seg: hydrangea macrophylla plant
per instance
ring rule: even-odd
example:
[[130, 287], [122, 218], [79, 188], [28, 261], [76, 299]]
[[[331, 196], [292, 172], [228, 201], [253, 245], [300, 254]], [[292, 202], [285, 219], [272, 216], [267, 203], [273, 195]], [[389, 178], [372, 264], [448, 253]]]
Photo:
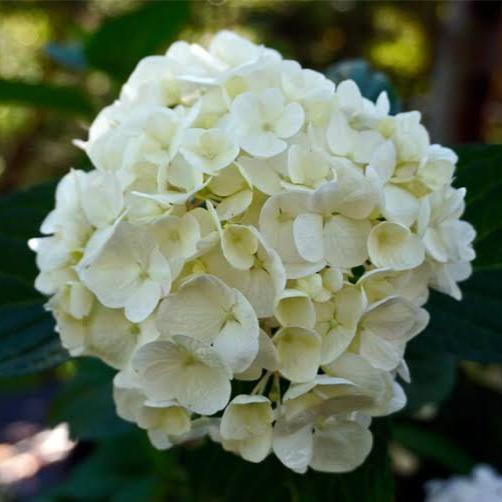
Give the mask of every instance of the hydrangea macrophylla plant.
[[409, 379], [405, 358], [406, 343], [422, 331], [429, 320], [424, 305], [431, 287], [460, 299], [458, 282], [471, 275], [473, 228], [462, 220], [465, 190], [451, 187], [457, 157], [451, 150], [431, 143], [417, 111], [391, 116], [385, 92], [374, 103], [364, 99], [354, 81], [343, 81], [336, 87], [328, 78], [225, 30], [216, 35], [207, 49], [178, 41], [163, 55], [142, 59], [122, 89], [119, 99], [102, 111], [91, 126], [87, 142], [79, 142], [96, 168], [90, 172], [71, 170], [58, 185], [55, 207], [40, 228], [45, 237], [32, 240], [40, 271], [35, 287], [51, 297], [46, 307], [53, 312], [63, 344], [74, 355], [94, 355], [116, 369], [114, 397], [118, 414], [146, 431], [154, 447], [162, 449], [205, 434], [248, 461], [260, 462], [272, 452], [289, 468], [303, 474], [309, 467], [324, 472], [348, 472], [362, 463], [372, 448], [371, 419], [401, 409], [407, 400], [396, 378]]

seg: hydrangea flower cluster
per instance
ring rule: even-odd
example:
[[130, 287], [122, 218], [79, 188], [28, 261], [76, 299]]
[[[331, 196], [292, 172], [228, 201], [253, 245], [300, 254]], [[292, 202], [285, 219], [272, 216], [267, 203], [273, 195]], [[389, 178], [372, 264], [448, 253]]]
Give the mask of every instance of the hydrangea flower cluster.
[[458, 282], [470, 276], [474, 229], [462, 220], [465, 190], [451, 188], [457, 156], [451, 150], [431, 143], [418, 111], [389, 116], [389, 101], [383, 92], [375, 103], [363, 98], [354, 81], [345, 81], [336, 86], [324, 76], [225, 30], [214, 37], [208, 48], [177, 41], [164, 55], [143, 58], [121, 90], [120, 98], [101, 112], [90, 128], [88, 140], [80, 143], [96, 168], [89, 172], [73, 170], [58, 184], [56, 206], [40, 227], [44, 237], [32, 241], [40, 271], [35, 287], [47, 295], [63, 344], [73, 356], [94, 355], [118, 371], [113, 383], [117, 414], [146, 430], [153, 445], [161, 449], [208, 434], [226, 449], [257, 463], [272, 452], [288, 467], [301, 474], [310, 468], [328, 472], [347, 472], [362, 463], [372, 448], [371, 418], [396, 412], [407, 400], [396, 378], [409, 379], [404, 355], [407, 342], [423, 330], [429, 320], [424, 306], [430, 286], [459, 299]]
[[502, 498], [502, 478], [490, 465], [478, 464], [469, 476], [455, 476], [445, 480], [432, 480], [426, 483], [425, 487], [426, 491], [426, 495], [425, 502], [471, 502], [475, 501], [486, 502], [499, 502]]

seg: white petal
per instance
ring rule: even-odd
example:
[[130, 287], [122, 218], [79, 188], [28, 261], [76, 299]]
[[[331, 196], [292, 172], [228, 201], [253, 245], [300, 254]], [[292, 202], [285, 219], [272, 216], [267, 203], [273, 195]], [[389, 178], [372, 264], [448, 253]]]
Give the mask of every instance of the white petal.
[[340, 111], [335, 111], [330, 120], [326, 133], [327, 140], [329, 147], [333, 154], [343, 156], [348, 156], [352, 151], [354, 147], [355, 137], [355, 133], [349, 125], [346, 116]]
[[221, 244], [223, 253], [228, 262], [234, 267], [241, 270], [248, 270], [254, 263], [256, 253], [258, 249], [258, 241], [251, 230], [247, 227], [242, 225], [228, 225], [223, 231], [221, 239]]
[[[247, 187], [248, 181], [243, 175], [240, 168], [235, 163], [230, 166], [222, 170], [215, 176], [211, 180], [208, 187], [214, 194], [225, 197], [237, 192]], [[239, 162], [240, 166], [241, 162]]]
[[404, 341], [389, 341], [377, 336], [370, 332], [361, 337], [359, 351], [360, 355], [364, 357], [373, 367], [388, 371], [393, 371], [401, 362], [403, 358], [406, 344]]
[[149, 439], [151, 443], [156, 449], [161, 450], [166, 450], [172, 447], [173, 445], [165, 433], [162, 430], [157, 429], [153, 430], [148, 430], [147, 433]]
[[[152, 238], [139, 228], [135, 228], [122, 222], [117, 228], [109, 240], [102, 248], [98, 255], [88, 267], [80, 271], [80, 276], [85, 285], [93, 292], [104, 305], [113, 308], [122, 307], [135, 291], [138, 286], [138, 279], [141, 273], [141, 268], [138, 263], [137, 256], [146, 266], [145, 247]], [[143, 239], [143, 243], [139, 243], [136, 239]]]
[[415, 235], [406, 227], [398, 223], [382, 222], [372, 228], [368, 238], [368, 250], [370, 258], [373, 264], [381, 268], [391, 268], [395, 270], [404, 270], [418, 267], [424, 260], [425, 256], [424, 247], [419, 237]]
[[328, 365], [324, 365], [323, 369], [327, 374], [346, 379], [350, 381], [357, 386], [357, 391], [361, 392], [369, 396], [373, 399], [374, 404], [366, 409], [364, 412], [374, 416], [386, 415], [390, 413], [394, 391], [392, 376], [388, 372], [373, 368], [362, 356], [356, 354], [347, 352], [339, 357], [337, 360]]
[[394, 143], [389, 140], [380, 145], [373, 153], [370, 159], [369, 165], [375, 170], [383, 184], [390, 180], [394, 172], [396, 164], [396, 153]]
[[344, 352], [345, 352], [352, 342], [356, 333], [355, 327], [346, 327], [342, 325], [338, 325], [322, 336], [321, 364], [326, 364], [335, 360]]
[[253, 195], [252, 190], [245, 189], [226, 198], [217, 206], [216, 211], [220, 220], [223, 221], [228, 220], [244, 212], [250, 205], [252, 201]]
[[402, 297], [392, 297], [376, 303], [370, 307], [361, 320], [361, 324], [365, 330], [370, 331], [374, 334], [388, 340], [399, 340], [408, 341], [424, 329], [428, 322], [429, 318], [428, 312]]
[[170, 291], [172, 278], [169, 263], [157, 246], [151, 251], [147, 271], [149, 278], [160, 286], [161, 296], [165, 296]]
[[259, 340], [259, 351], [256, 358], [256, 363], [261, 367], [270, 371], [274, 371], [278, 369], [279, 357], [277, 350], [270, 337], [261, 329]]
[[414, 223], [418, 216], [419, 208], [419, 203], [415, 196], [409, 192], [395, 185], [388, 184], [384, 188], [384, 206], [382, 209], [383, 216], [389, 221], [399, 223], [408, 227], [410, 227]]
[[302, 106], [297, 103], [289, 103], [284, 109], [280, 117], [274, 125], [274, 130], [278, 137], [283, 138], [289, 138], [298, 132], [303, 124], [305, 115]]
[[273, 169], [273, 159], [258, 159], [245, 156], [241, 156], [236, 161], [242, 168], [249, 177], [253, 185], [265, 194], [270, 195], [283, 191], [281, 183], [281, 179], [278, 172]]
[[367, 241], [371, 228], [370, 222], [364, 220], [354, 220], [338, 215], [329, 219], [324, 228], [324, 242], [325, 256], [327, 261], [331, 266], [343, 268], [350, 268], [355, 267], [364, 263], [368, 257]]
[[279, 301], [275, 309], [274, 313], [281, 326], [295, 326], [307, 328], [313, 328], [316, 321], [316, 316], [314, 306], [308, 295], [302, 291], [290, 289], [286, 289]]
[[377, 131], [371, 130], [365, 130], [357, 133], [356, 138], [357, 148], [354, 149], [352, 157], [355, 162], [365, 164], [369, 163], [373, 154], [384, 141], [384, 137]]
[[313, 441], [312, 426], [309, 424], [295, 431], [290, 431], [286, 424], [282, 420], [275, 423], [273, 436], [272, 447], [275, 454], [282, 463], [287, 467], [298, 473], [305, 473], [311, 460], [313, 447]]
[[146, 280], [140, 285], [138, 285], [133, 294], [131, 294], [125, 303], [125, 316], [132, 322], [138, 323], [144, 320], [152, 313], [161, 297], [162, 292], [159, 284], [151, 280]]
[[266, 369], [270, 371], [276, 371], [278, 367], [279, 358], [277, 350], [270, 337], [262, 330], [260, 330], [259, 341], [259, 350], [255, 359], [249, 367], [243, 372], [234, 375], [235, 379], [247, 381], [259, 379], [263, 369]]
[[268, 455], [270, 453], [272, 441], [272, 428], [270, 427], [266, 432], [260, 435], [254, 436], [244, 440], [240, 440], [238, 446], [239, 452], [243, 459], [256, 463], [262, 462]]
[[293, 234], [296, 247], [301, 257], [310, 262], [317, 262], [322, 259], [324, 255], [323, 242], [323, 220], [321, 215], [312, 213], [305, 213], [296, 217], [293, 224]]
[[235, 289], [236, 301], [231, 310], [232, 319], [227, 320], [215, 340], [214, 347], [217, 352], [230, 367], [236, 373], [246, 370], [254, 360], [258, 352], [259, 344], [258, 338], [259, 334], [258, 322], [254, 310], [244, 296]]
[[344, 421], [346, 422], [334, 422], [322, 428], [316, 428], [313, 445], [313, 454], [309, 465], [314, 469], [322, 472], [339, 473], [351, 471], [362, 464], [370, 452], [373, 444], [371, 432], [366, 428], [355, 422]]
[[84, 342], [85, 347], [85, 352], [99, 357], [115, 368], [123, 368], [128, 362], [130, 357], [138, 342], [138, 329], [126, 319], [122, 311], [108, 309], [101, 307], [95, 307], [91, 315], [86, 321], [86, 330]]
[[345, 216], [356, 219], [363, 219], [368, 217], [375, 207], [378, 200], [378, 194], [375, 187], [372, 184], [355, 166], [339, 162], [336, 169], [337, 176], [335, 181], [323, 185], [314, 192], [312, 199], [313, 206], [319, 211], [325, 214], [331, 214], [337, 212]]
[[252, 436], [256, 436], [267, 433], [273, 420], [273, 414], [271, 404], [267, 398], [263, 396], [238, 395], [229, 403], [224, 412], [221, 420], [220, 429], [221, 434], [224, 439], [246, 439]]
[[123, 196], [121, 187], [117, 178], [113, 172], [97, 171], [92, 171], [81, 179], [81, 193], [82, 207], [87, 218], [94, 226], [100, 228], [109, 224], [112, 224], [119, 215], [123, 205]]
[[230, 165], [235, 159], [239, 152], [239, 147], [221, 131], [217, 129], [211, 129], [207, 130], [201, 129], [189, 129], [185, 131], [183, 144], [180, 150], [186, 161], [192, 166], [208, 174], [213, 174], [222, 169]]
[[271, 132], [262, 132], [256, 133], [241, 138], [240, 143], [242, 149], [251, 155], [260, 158], [268, 158], [279, 154], [285, 150], [287, 146], [287, 143], [279, 138]]
[[356, 326], [360, 319], [367, 305], [367, 302], [363, 292], [361, 292], [357, 287], [347, 284], [333, 296], [335, 305], [336, 317], [337, 321], [341, 324], [349, 327]]
[[362, 95], [356, 83], [352, 80], [348, 79], [343, 81], [339, 83], [336, 89], [336, 95], [339, 100], [340, 104], [344, 110], [354, 113], [361, 111], [363, 103]]
[[281, 328], [275, 335], [273, 339], [278, 351], [279, 357], [279, 370], [282, 375], [292, 381], [297, 382], [305, 382], [313, 379], [317, 373], [320, 362], [321, 338], [316, 332], [302, 328], [290, 327], [286, 328]]
[[293, 225], [294, 220], [299, 214], [308, 212], [309, 196], [306, 192], [292, 192], [288, 193], [275, 195], [267, 199], [261, 211], [259, 222], [260, 231], [269, 245], [276, 250], [284, 263], [298, 263], [303, 261], [301, 257], [298, 253], [294, 242]]

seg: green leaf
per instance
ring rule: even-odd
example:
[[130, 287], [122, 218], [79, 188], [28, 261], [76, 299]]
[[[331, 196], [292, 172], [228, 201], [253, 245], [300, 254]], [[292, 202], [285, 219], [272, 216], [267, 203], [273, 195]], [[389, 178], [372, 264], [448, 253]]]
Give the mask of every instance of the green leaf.
[[12, 103], [32, 107], [56, 110], [61, 112], [88, 116], [93, 113], [93, 107], [88, 98], [78, 87], [72, 86], [65, 86], [42, 83], [30, 83], [18, 80], [8, 80], [0, 79], [0, 103]]
[[54, 330], [54, 321], [51, 315], [43, 309], [43, 299], [33, 287], [33, 282], [37, 272], [35, 264], [35, 255], [28, 247], [27, 242], [29, 238], [38, 235], [40, 223], [54, 204], [54, 196], [55, 182], [49, 182], [5, 196], [0, 198], [0, 376], [4, 377], [31, 374], [56, 366], [68, 358], [68, 354], [62, 347], [58, 337]]
[[502, 145], [464, 145], [454, 149], [459, 157], [455, 183], [456, 187], [467, 187], [465, 219], [473, 224], [477, 232], [477, 236], [474, 245], [477, 255], [474, 265], [476, 269], [502, 269], [502, 200], [499, 193], [502, 188]]
[[26, 281], [31, 286], [38, 272], [35, 262], [35, 253], [29, 249], [27, 240], [23, 240], [14, 238], [6, 237], [0, 235], [0, 273], [15, 276]]
[[50, 210], [53, 209], [55, 202], [55, 189], [57, 184], [57, 180], [53, 180], [29, 187], [29, 188], [16, 191], [8, 195], [0, 197], [0, 234], [8, 237], [21, 239], [26, 241], [30, 238], [39, 235], [39, 229], [43, 220]]
[[[338, 475], [317, 472], [310, 470], [305, 474], [299, 475], [286, 468], [272, 455], [260, 464], [252, 464], [222, 450], [220, 446], [208, 442], [203, 446], [188, 450], [184, 456], [184, 466], [188, 475], [187, 484], [191, 488], [190, 500], [237, 500], [244, 502], [257, 500], [274, 502], [278, 500], [295, 500], [303, 502], [312, 502], [320, 500], [334, 500], [338, 502], [370, 501], [375, 502], [390, 502], [394, 500], [394, 485], [387, 452], [388, 437], [389, 433], [387, 419], [376, 419], [372, 425], [374, 436], [374, 448], [364, 464], [351, 473]], [[219, 469], [213, 469], [216, 464]]]
[[157, 491], [157, 487], [164, 483], [164, 481], [152, 475], [146, 475], [142, 477], [137, 477], [134, 479], [127, 479], [123, 480], [121, 487], [117, 490], [112, 498], [112, 502], [136, 502], [140, 500], [153, 500], [153, 494]]
[[[69, 497], [73, 500], [86, 500], [91, 499], [110, 500], [114, 498], [126, 500], [126, 497], [119, 496], [126, 488], [131, 489], [131, 494], [143, 490], [144, 497], [140, 496], [134, 500], [149, 500], [151, 493], [153, 474], [145, 446], [152, 447], [145, 444], [145, 440], [135, 430], [135, 434], [129, 434], [124, 438], [100, 441], [92, 452], [72, 470], [68, 478], [53, 490], [53, 499], [57, 500], [61, 497]], [[135, 486], [138, 482], [140, 487]], [[157, 478], [158, 483], [162, 482]]]
[[393, 435], [394, 439], [423, 458], [435, 461], [455, 473], [460, 474], [466, 474], [470, 473], [476, 462], [467, 453], [446, 437], [433, 431], [426, 430], [415, 425], [407, 424], [395, 424], [393, 431]]
[[35, 373], [58, 365], [68, 358], [68, 353], [62, 347], [58, 337], [54, 330], [54, 321], [51, 315], [43, 309], [42, 302], [35, 302], [31, 304], [8, 305], [0, 307], [0, 377], [8, 377]]
[[90, 65], [109, 73], [121, 80], [125, 79], [132, 71], [141, 58], [152, 54], [175, 39], [178, 32], [188, 18], [189, 6], [187, 1], [172, 1], [148, 1], [139, 8], [116, 17], [109, 18], [90, 36], [85, 46], [85, 55]]
[[326, 76], [336, 83], [349, 79], [354, 80], [360, 89], [363, 96], [371, 101], [375, 102], [381, 92], [386, 91], [389, 97], [391, 114], [399, 113], [401, 108], [399, 99], [393, 86], [389, 78], [383, 73], [375, 70], [365, 61], [361, 59], [347, 59], [332, 65], [325, 71]]
[[[101, 439], [85, 458], [73, 468], [65, 479], [43, 496], [42, 500], [105, 500], [115, 502], [132, 502], [146, 500], [188, 500], [178, 496], [178, 481], [184, 481], [185, 477], [178, 460], [179, 448], [166, 452], [155, 450], [149, 442], [144, 431], [136, 428], [121, 437]], [[169, 497], [161, 497], [162, 493], [168, 493]]]
[[112, 392], [112, 382], [115, 372], [97, 359], [89, 358], [82, 358], [77, 361], [77, 373], [69, 382], [54, 402], [50, 416], [50, 422], [55, 425], [61, 422], [69, 422], [71, 436], [78, 439], [99, 439], [122, 434], [131, 428], [131, 424], [124, 421], [116, 415]]
[[[324, 500], [335, 500], [339, 502], [369, 501], [376, 502], [392, 502], [394, 498], [394, 485], [387, 452], [390, 425], [386, 419], [376, 419], [372, 426], [375, 440], [373, 450], [364, 464], [350, 474], [336, 475], [310, 471], [303, 475], [296, 474], [285, 467], [272, 454], [261, 464], [249, 463], [234, 455], [224, 451], [219, 445], [207, 440], [176, 447], [166, 452], [159, 452], [151, 446], [144, 432], [136, 428], [120, 436], [100, 440], [91, 454], [71, 472], [67, 480], [53, 491], [51, 500], [64, 500], [66, 496], [73, 500], [110, 500], [120, 502], [130, 500], [236, 500], [240, 502], [290, 500], [305, 502]], [[80, 412], [85, 409], [87, 414], [92, 411], [87, 408], [80, 408]]]
[[409, 367], [412, 380], [410, 384], [402, 383], [405, 392], [407, 396], [407, 401], [406, 412], [413, 413], [417, 411], [423, 406], [430, 403], [439, 404], [448, 397], [453, 389], [456, 378], [456, 361], [454, 356], [444, 351], [431, 349], [427, 344], [428, 338], [420, 335], [411, 341], [406, 350], [406, 361]]
[[39, 229], [42, 222], [54, 205], [54, 196], [56, 181], [51, 181], [23, 190], [18, 191], [6, 196], [0, 197], [0, 288], [0, 305], [13, 302], [24, 301], [41, 297], [33, 288], [33, 283], [38, 272], [35, 262], [35, 253], [28, 248], [28, 239], [40, 235]]
[[502, 362], [502, 304], [501, 286], [502, 282], [502, 271], [478, 271], [469, 280], [461, 284], [464, 297], [461, 303], [445, 295], [433, 292], [427, 306], [431, 316], [430, 324], [424, 333], [420, 334], [417, 338], [430, 351], [450, 354], [462, 359], [490, 363]]
[[29, 302], [42, 299], [41, 295], [35, 290], [31, 283], [29, 283], [19, 278], [5, 274], [0, 273], [0, 305], [16, 303]]

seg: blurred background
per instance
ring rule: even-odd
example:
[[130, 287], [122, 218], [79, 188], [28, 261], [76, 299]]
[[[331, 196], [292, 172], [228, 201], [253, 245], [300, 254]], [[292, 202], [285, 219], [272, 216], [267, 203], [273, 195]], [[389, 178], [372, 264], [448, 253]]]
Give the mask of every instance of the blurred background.
[[[269, 0], [146, 1], [134, 0], [12, 1], [0, 0], [0, 193], [7, 194], [16, 189], [57, 178], [71, 167], [88, 168], [89, 162], [71, 142], [76, 138], [85, 138], [88, 125], [97, 111], [115, 98], [123, 81], [141, 56], [162, 51], [175, 39], [204, 43], [214, 31], [224, 28], [233, 29], [280, 51], [285, 57], [298, 60], [303, 66], [328, 72], [335, 79], [354, 76], [369, 97], [386, 88], [392, 96], [394, 110], [420, 109], [433, 141], [453, 145], [467, 142], [502, 143], [502, 42], [501, 3], [497, 1], [363, 1], [357, 0], [291, 1]], [[182, 470], [181, 454], [150, 459], [160, 470], [169, 468], [169, 491], [165, 480], [163, 491], [146, 474], [125, 490], [122, 476], [136, 464], [119, 465], [106, 486], [87, 493], [89, 481], [113, 468], [108, 453], [119, 443], [144, 448], [143, 439], [119, 440], [126, 426], [117, 422], [109, 408], [109, 389], [100, 387], [99, 375], [107, 372], [93, 361], [83, 361], [80, 380], [75, 382], [76, 364], [68, 362], [39, 375], [0, 380], [0, 499], [31, 500], [36, 496], [58, 493], [63, 499], [150, 500], [174, 494], [183, 499], [190, 473]], [[396, 475], [397, 501], [423, 500], [422, 484], [425, 480], [468, 471], [474, 463], [487, 462], [502, 472], [502, 367], [462, 362], [456, 374], [439, 383], [429, 365], [422, 377], [427, 386], [441, 387], [430, 404], [427, 395], [418, 398], [392, 434], [390, 470]], [[71, 416], [80, 442], [70, 440], [67, 426], [59, 423]], [[109, 428], [105, 444], [96, 429]], [[87, 423], [82, 416], [82, 400], [86, 400], [88, 419]], [[81, 400], [69, 402], [62, 397], [78, 395]], [[455, 361], [438, 361], [453, 368]]]

